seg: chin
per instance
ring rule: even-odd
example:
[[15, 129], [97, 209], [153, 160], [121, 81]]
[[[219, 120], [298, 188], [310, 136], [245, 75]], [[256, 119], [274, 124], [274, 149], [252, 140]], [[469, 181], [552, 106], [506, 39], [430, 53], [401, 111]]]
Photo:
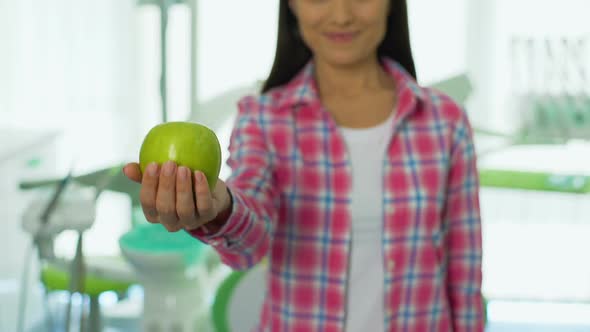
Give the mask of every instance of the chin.
[[323, 61], [330, 64], [335, 66], [344, 67], [353, 66], [366, 61], [371, 57], [368, 55], [350, 52], [337, 52], [339, 53], [333, 52], [335, 53], [327, 54], [321, 57]]

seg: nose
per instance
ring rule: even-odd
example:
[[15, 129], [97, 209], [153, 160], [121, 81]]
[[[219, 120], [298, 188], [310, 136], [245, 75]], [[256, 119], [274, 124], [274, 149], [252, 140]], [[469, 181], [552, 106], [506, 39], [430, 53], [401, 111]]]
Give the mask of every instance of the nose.
[[339, 25], [347, 25], [351, 23], [353, 16], [352, 7], [349, 0], [334, 0], [334, 7], [332, 12], [333, 14], [333, 22]]

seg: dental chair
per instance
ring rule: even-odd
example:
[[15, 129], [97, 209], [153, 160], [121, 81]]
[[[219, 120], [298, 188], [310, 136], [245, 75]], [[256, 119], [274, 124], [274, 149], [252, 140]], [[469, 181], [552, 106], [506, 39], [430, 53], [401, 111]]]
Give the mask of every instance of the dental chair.
[[[45, 290], [46, 321], [47, 329], [51, 331], [64, 328], [68, 331], [72, 321], [72, 293], [78, 293], [89, 300], [88, 315], [83, 301], [82, 310], [78, 324], [81, 331], [97, 332], [102, 331], [102, 324], [99, 301], [100, 295], [106, 292], [114, 292], [120, 296], [124, 296], [129, 287], [136, 282], [135, 276], [125, 261], [118, 257], [103, 257], [87, 256], [82, 253], [83, 234], [92, 227], [96, 214], [96, 191], [92, 188], [85, 188], [75, 184], [63, 187], [59, 198], [49, 191], [41, 190], [35, 198], [31, 200], [22, 218], [23, 229], [32, 235], [35, 251], [39, 260], [40, 271], [36, 271]], [[61, 257], [56, 254], [53, 241], [64, 231], [73, 231], [78, 233], [78, 241], [74, 257]], [[63, 324], [56, 322], [49, 308], [49, 295], [56, 291], [70, 292]], [[18, 318], [24, 321], [26, 308], [25, 304], [21, 303], [22, 308]], [[53, 205], [47, 218], [43, 221], [47, 206]], [[24, 278], [29, 279], [25, 273]], [[23, 285], [27, 284], [26, 279]]]
[[[42, 260], [40, 279], [46, 291], [46, 296], [55, 291], [78, 293], [89, 299], [89, 314], [81, 316], [78, 324], [82, 331], [99, 332], [103, 327], [99, 298], [104, 292], [115, 292], [121, 300], [132, 285], [143, 286], [143, 314], [139, 323], [143, 331], [187, 331], [202, 330], [200, 327], [207, 313], [204, 300], [212, 295], [208, 292], [207, 275], [217, 265], [211, 249], [184, 232], [170, 233], [158, 224], [150, 224], [146, 221], [138, 201], [138, 195], [132, 195], [133, 209], [130, 218], [130, 230], [122, 235], [118, 241], [121, 254], [109, 257], [97, 257], [82, 255], [80, 242], [75, 254], [82, 256], [79, 268], [82, 272], [75, 270], [76, 260], [56, 256], [53, 249], [53, 240], [63, 231], [75, 231], [81, 234], [92, 227], [96, 210], [95, 197], [96, 187], [103, 186], [107, 189], [134, 194], [139, 186], [131, 182], [122, 174], [121, 166], [73, 178], [69, 189], [55, 209], [55, 214], [43, 231], [43, 244], [40, 256]], [[23, 218], [23, 229], [32, 234], [39, 234], [39, 217], [47, 200], [46, 194], [31, 202]], [[20, 187], [27, 189], [51, 187], [53, 180], [22, 182]], [[55, 318], [47, 311], [46, 324], [49, 330], [56, 330]], [[69, 327], [71, 304], [66, 311], [65, 325]]]

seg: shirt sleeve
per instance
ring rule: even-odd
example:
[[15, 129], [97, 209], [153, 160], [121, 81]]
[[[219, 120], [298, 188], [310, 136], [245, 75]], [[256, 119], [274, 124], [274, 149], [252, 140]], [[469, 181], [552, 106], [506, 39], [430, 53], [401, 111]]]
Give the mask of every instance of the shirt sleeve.
[[454, 332], [463, 332], [484, 331], [483, 303], [481, 290], [482, 278], [482, 244], [481, 223], [479, 199], [479, 181], [472, 129], [468, 120], [466, 112], [462, 110], [460, 120], [455, 127], [453, 134], [447, 192], [447, 197], [444, 216], [448, 229], [446, 243], [448, 255], [447, 286], [452, 314]]
[[221, 229], [213, 234], [206, 234], [200, 229], [188, 232], [193, 236], [210, 245], [217, 251], [223, 263], [234, 269], [239, 270], [250, 268], [259, 262], [266, 254], [269, 248], [274, 221], [276, 220], [278, 195], [275, 189], [271, 154], [268, 150], [263, 131], [263, 117], [261, 104], [256, 97], [246, 97], [238, 103], [238, 116], [230, 138], [228, 166], [233, 170], [226, 183], [233, 200], [232, 211], [229, 218]]

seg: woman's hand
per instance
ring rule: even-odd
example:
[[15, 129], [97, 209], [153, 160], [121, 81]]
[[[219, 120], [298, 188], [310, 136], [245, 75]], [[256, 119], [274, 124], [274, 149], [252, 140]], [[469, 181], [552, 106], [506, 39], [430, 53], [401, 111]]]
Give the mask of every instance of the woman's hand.
[[182, 229], [194, 230], [214, 220], [222, 212], [227, 212], [231, 207], [231, 198], [223, 181], [218, 179], [214, 191], [211, 192], [205, 175], [198, 171], [192, 172], [187, 167], [177, 166], [173, 161], [169, 161], [160, 166], [154, 162], [146, 167], [145, 174], [142, 174], [138, 163], [129, 163], [123, 169], [124, 174], [130, 179], [141, 184], [140, 200], [146, 219], [152, 223], [161, 223], [169, 232], [175, 232]]

